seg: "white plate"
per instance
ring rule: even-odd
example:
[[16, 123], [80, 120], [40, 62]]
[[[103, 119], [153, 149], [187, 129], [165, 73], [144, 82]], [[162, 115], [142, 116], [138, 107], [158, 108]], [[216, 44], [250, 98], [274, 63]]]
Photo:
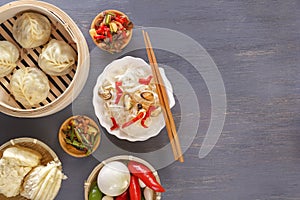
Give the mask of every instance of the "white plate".
[[[98, 94], [98, 89], [104, 79], [110, 77], [114, 77], [118, 75], [117, 72], [124, 70], [130, 67], [138, 67], [143, 69], [148, 77], [151, 73], [151, 68], [143, 59], [127, 56], [120, 59], [114, 61], [108, 65], [107, 65], [102, 74], [99, 75], [97, 82], [93, 90], [93, 104], [95, 111], [95, 113], [101, 125], [111, 134], [119, 138], [120, 139], [124, 139], [132, 142], [137, 141], [144, 141], [159, 134], [165, 125], [163, 114], [161, 113], [156, 117], [152, 117], [152, 123], [148, 128], [144, 128], [140, 126], [130, 126], [130, 128], [126, 128], [124, 129], [120, 128], [116, 130], [111, 131], [110, 129], [112, 125], [111, 119], [107, 114], [104, 108], [104, 100]], [[160, 72], [166, 88], [169, 99], [170, 108], [175, 105], [175, 100], [173, 96], [173, 90], [171, 84], [168, 80], [162, 68], [159, 68]]]

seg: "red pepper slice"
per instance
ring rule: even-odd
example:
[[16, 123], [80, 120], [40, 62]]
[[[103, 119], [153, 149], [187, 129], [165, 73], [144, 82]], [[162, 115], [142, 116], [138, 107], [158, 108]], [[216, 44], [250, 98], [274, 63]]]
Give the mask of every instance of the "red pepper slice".
[[129, 121], [124, 123], [122, 126], [122, 128], [128, 127], [129, 126], [139, 120], [143, 118], [145, 113], [144, 112], [140, 112], [138, 115]]
[[130, 200], [129, 197], [129, 192], [127, 189], [125, 192], [115, 198], [115, 200]]
[[140, 84], [148, 85], [153, 77], [154, 76], [150, 75], [148, 77], [144, 79], [145, 78], [140, 78], [139, 81]]
[[149, 127], [145, 125], [146, 120], [150, 117], [152, 111], [153, 111], [157, 108], [154, 106], [150, 106], [146, 112], [146, 113], [144, 117], [141, 121], [141, 125], [145, 128], [147, 128]]
[[103, 35], [96, 35], [95, 34], [94, 39], [98, 40], [101, 39], [105, 39], [107, 37]]
[[141, 190], [139, 184], [138, 177], [134, 176], [131, 176], [130, 180], [129, 191], [130, 196], [130, 200], [141, 200]]
[[128, 164], [128, 168], [131, 173], [135, 176], [142, 180], [145, 184], [147, 186], [153, 190], [157, 192], [165, 192], [165, 189], [159, 184], [154, 175], [149, 168], [142, 164], [138, 162], [134, 161], [129, 161]]
[[120, 87], [121, 85], [122, 87], [122, 82], [117, 82], [119, 81], [115, 82], [116, 93], [117, 97], [116, 96], [115, 104], [118, 104], [123, 94], [123, 92]]
[[111, 128], [110, 129], [111, 131], [119, 128], [119, 125], [117, 123], [115, 118], [113, 117], [111, 117], [112, 124], [113, 124]]

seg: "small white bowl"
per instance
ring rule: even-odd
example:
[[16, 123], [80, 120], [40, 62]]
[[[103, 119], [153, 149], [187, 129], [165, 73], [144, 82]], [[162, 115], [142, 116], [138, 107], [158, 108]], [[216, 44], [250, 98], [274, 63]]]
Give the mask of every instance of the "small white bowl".
[[[114, 61], [108, 65], [107, 65], [102, 74], [99, 75], [97, 82], [93, 90], [93, 104], [96, 116], [99, 120], [100, 124], [105, 127], [108, 132], [109, 133], [119, 138], [120, 139], [124, 139], [132, 142], [139, 141], [144, 141], [159, 134], [160, 131], [165, 127], [165, 123], [162, 111], [157, 117], [153, 117], [151, 125], [147, 128], [142, 128], [136, 127], [129, 130], [121, 129], [114, 130], [110, 130], [111, 126], [112, 126], [110, 117], [106, 117], [107, 112], [104, 107], [105, 100], [98, 96], [98, 89], [101, 84], [105, 78], [113, 76], [110, 74], [117, 75], [117, 71], [124, 69], [122, 68], [135, 67], [140, 67], [145, 68], [148, 74], [146, 75], [151, 75], [151, 68], [143, 59], [127, 56], [120, 59]], [[175, 105], [175, 99], [174, 99], [172, 86], [165, 74], [163, 69], [160, 67], [160, 72], [166, 88], [169, 99], [170, 108]]]

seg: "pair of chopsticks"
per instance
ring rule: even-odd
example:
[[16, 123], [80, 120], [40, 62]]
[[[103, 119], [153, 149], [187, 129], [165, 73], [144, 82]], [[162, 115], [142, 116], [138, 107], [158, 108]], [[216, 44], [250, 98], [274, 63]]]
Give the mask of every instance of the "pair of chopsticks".
[[145, 43], [148, 57], [156, 87], [156, 88], [161, 106], [163, 111], [164, 118], [166, 123], [166, 127], [174, 156], [175, 160], [179, 160], [180, 162], [184, 162], [184, 161], [179, 140], [177, 133], [176, 128], [172, 114], [170, 109], [169, 102], [165, 87], [162, 79], [154, 52], [152, 48], [152, 47], [148, 33], [143, 30], [144, 41]]

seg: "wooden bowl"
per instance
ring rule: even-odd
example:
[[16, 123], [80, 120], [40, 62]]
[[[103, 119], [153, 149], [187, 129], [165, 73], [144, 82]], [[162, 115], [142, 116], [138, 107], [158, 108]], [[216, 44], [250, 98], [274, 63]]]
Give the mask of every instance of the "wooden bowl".
[[[97, 179], [100, 169], [105, 165], [110, 162], [115, 161], [120, 161], [125, 163], [131, 160], [138, 162], [148, 167], [153, 173], [156, 178], [156, 179], [160, 184], [160, 179], [158, 174], [154, 167], [144, 160], [140, 158], [134, 156], [126, 155], [119, 155], [121, 156], [117, 156], [106, 159], [96, 166], [90, 174], [87, 180], [85, 181], [84, 186], [84, 192], [85, 200], [88, 200], [88, 195], [91, 188], [90, 188], [93, 182], [97, 181]], [[153, 194], [155, 195], [154, 196], [153, 200], [160, 200], [161, 198], [161, 193], [157, 192]]]
[[93, 34], [94, 34], [91, 30], [95, 29], [95, 25], [100, 17], [104, 15], [102, 14], [105, 12], [115, 13], [118, 14], [122, 16], [124, 16], [130, 21], [127, 15], [120, 11], [116, 10], [107, 10], [100, 12], [94, 19], [91, 24], [90, 31], [90, 35], [93, 41], [96, 45], [98, 47], [103, 50], [107, 51], [111, 53], [114, 53], [119, 52], [127, 46], [130, 41], [132, 37], [132, 28], [129, 30], [128, 31], [129, 35], [128, 36], [124, 41], [124, 42], [119, 49], [111, 48], [105, 48], [104, 43], [105, 42], [100, 42], [95, 39]]
[[[65, 152], [74, 157], [78, 157], [79, 158], [88, 156], [92, 154], [98, 147], [100, 143], [100, 130], [96, 122], [90, 118], [86, 116], [82, 116], [76, 115], [77, 116], [73, 116], [64, 121], [59, 130], [58, 136], [60, 145]], [[79, 150], [73, 146], [65, 142], [66, 134], [62, 131], [65, 130], [66, 130], [69, 125], [70, 120], [78, 118], [78, 117], [82, 117], [86, 120], [89, 120], [89, 124], [96, 128], [98, 131], [95, 144], [93, 146], [92, 152], [89, 154], [87, 154], [83, 151]]]
[[[48, 146], [44, 143], [36, 139], [32, 138], [28, 138], [24, 137], [25, 138], [19, 138], [13, 139], [7, 142], [0, 146], [0, 158], [1, 158], [5, 149], [9, 147], [15, 146], [19, 146], [29, 148], [34, 150], [38, 152], [42, 155], [41, 164], [44, 165], [45, 165], [51, 161], [53, 161], [57, 163], [61, 163], [61, 162], [54, 151]], [[0, 195], [0, 199], [3, 200], [27, 200], [27, 198], [23, 197], [20, 195], [14, 197], [8, 198], [1, 194]], [[60, 169], [62, 169], [62, 168], [60, 165]]]
[[77, 60], [76, 65], [69, 74], [62, 76], [51, 76], [47, 75], [50, 85], [50, 92], [46, 100], [45, 100], [35, 107], [27, 107], [16, 101], [11, 94], [10, 84], [11, 74], [7, 75], [6, 77], [0, 78], [0, 111], [11, 116], [32, 118], [46, 116], [58, 112], [67, 106], [78, 96], [86, 81], [88, 76], [90, 60], [88, 47], [85, 39], [82, 33], [74, 21], [63, 11], [51, 4], [39, 1], [25, 0], [8, 3], [0, 7], [0, 29], [1, 33], [0, 40], [6, 40], [12, 42], [17, 47], [20, 52], [20, 57], [17, 63], [17, 68], [37, 66], [37, 60], [42, 50], [43, 46], [37, 47], [38, 48], [25, 49], [16, 43], [11, 33], [17, 17], [18, 17], [23, 13], [29, 11], [40, 13], [48, 18], [51, 24], [51, 38], [54, 38], [58, 40], [63, 40], [73, 47], [77, 54]]

